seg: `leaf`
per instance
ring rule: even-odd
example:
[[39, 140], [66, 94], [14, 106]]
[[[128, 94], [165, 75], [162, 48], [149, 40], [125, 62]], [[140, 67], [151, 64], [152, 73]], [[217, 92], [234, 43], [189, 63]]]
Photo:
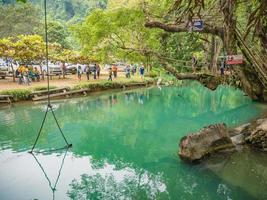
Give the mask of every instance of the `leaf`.
[[21, 2], [26, 3], [28, 1], [26, 0], [17, 0], [17, 2]]

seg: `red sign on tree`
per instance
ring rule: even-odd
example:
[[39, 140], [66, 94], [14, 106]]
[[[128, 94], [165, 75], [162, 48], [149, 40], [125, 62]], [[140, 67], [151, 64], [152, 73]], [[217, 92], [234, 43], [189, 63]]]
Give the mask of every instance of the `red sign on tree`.
[[239, 64], [243, 64], [243, 62], [244, 60], [242, 55], [228, 55], [226, 58], [226, 64], [231, 65]]

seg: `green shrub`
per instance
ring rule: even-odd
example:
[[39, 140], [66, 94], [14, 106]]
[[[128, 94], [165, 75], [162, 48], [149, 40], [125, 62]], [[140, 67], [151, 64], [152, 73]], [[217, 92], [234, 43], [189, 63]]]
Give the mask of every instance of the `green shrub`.
[[157, 73], [158, 72], [150, 72], [146, 74], [145, 73], [145, 77], [156, 78], [158, 76]]
[[96, 90], [112, 89], [122, 87], [122, 84], [117, 82], [111, 82], [105, 81], [107, 82], [95, 83], [82, 83], [73, 87], [73, 90], [82, 89], [89, 89], [93, 91]]
[[126, 82], [123, 81], [119, 82], [113, 82], [107, 81], [99, 83], [82, 83], [73, 87], [72, 90], [86, 89], [90, 89], [91, 91], [100, 90], [114, 89], [123, 88], [123, 86], [126, 86], [135, 83], [141, 83], [145, 82], [148, 83], [152, 83], [153, 81], [153, 79], [145, 81], [137, 81], [133, 80]]
[[[33, 88], [33, 91], [43, 91], [47, 90], [47, 86], [37, 86]], [[54, 86], [51, 86], [48, 88], [52, 89], [56, 89], [58, 87]]]
[[4, 95], [9, 95], [13, 96], [14, 101], [29, 100], [30, 98], [31, 90], [27, 89], [16, 89], [12, 90], [5, 90], [0, 93]]

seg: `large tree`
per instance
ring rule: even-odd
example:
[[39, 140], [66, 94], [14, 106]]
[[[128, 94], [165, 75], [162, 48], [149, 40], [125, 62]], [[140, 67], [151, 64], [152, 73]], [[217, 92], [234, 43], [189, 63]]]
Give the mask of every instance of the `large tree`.
[[[240, 2], [232, 0], [222, 0], [218, 1], [204, 0], [193, 0], [191, 1], [179, 0], [172, 1], [172, 6], [165, 7], [165, 11], [159, 10], [162, 12], [160, 16], [150, 11], [151, 1], [145, 3], [145, 12], [147, 15], [147, 21], [145, 26], [151, 28], [158, 28], [168, 32], [187, 32], [189, 24], [193, 22], [194, 19], [201, 19], [205, 20], [205, 25], [201, 33], [204, 33], [218, 36], [222, 39], [224, 48], [227, 54], [230, 55], [236, 54], [238, 50], [238, 45], [251, 65], [245, 68], [240, 66], [235, 66], [234, 70], [242, 82], [242, 87], [249, 95], [255, 99], [263, 99], [264, 90], [262, 89], [266, 82], [267, 78], [265, 75], [266, 71], [261, 69], [264, 68], [264, 64], [258, 60], [254, 59], [255, 57], [249, 48], [246, 47], [246, 43], [243, 43], [243, 38], [237, 34], [237, 9]], [[165, 1], [166, 3], [171, 1]], [[266, 17], [262, 14], [263, 17]]]

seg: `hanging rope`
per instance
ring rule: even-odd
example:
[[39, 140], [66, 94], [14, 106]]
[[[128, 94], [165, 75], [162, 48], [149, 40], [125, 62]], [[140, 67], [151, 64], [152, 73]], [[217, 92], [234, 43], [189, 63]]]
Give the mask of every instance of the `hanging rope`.
[[56, 180], [53, 186], [52, 183], [45, 170], [37, 158], [34, 154], [32, 154], [35, 160], [39, 166], [45, 177], [48, 182], [50, 188], [53, 194], [53, 200], [55, 199], [55, 195], [56, 189], [59, 179], [61, 175], [61, 171], [62, 171], [65, 160], [68, 150], [68, 147], [65, 152], [60, 166]]
[[47, 100], [47, 106], [45, 114], [40, 128], [36, 139], [34, 144], [30, 152], [28, 153], [33, 153], [33, 151], [37, 143], [42, 131], [44, 125], [47, 117], [47, 114], [50, 110], [52, 114], [59, 130], [66, 144], [66, 148], [70, 148], [72, 145], [73, 144], [69, 144], [59, 124], [54, 112], [53, 108], [51, 104], [50, 95], [50, 86], [49, 75], [48, 56], [48, 39], [47, 20], [47, 2], [48, 1], [44, 0], [45, 22], [45, 48], [46, 52], [45, 53], [45, 57], [47, 73], [47, 89], [48, 93]]

